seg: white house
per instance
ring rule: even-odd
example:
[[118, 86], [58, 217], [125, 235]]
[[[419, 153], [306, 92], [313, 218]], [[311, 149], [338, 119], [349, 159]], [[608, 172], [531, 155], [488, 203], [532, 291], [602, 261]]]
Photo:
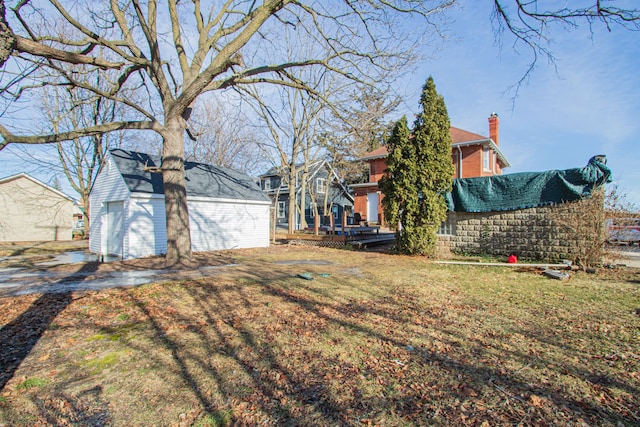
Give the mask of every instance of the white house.
[[[167, 245], [164, 197], [162, 174], [150, 172], [161, 166], [161, 157], [117, 149], [109, 152], [106, 156], [90, 196], [90, 219], [89, 247], [91, 252], [104, 255], [114, 255], [126, 259], [165, 254]], [[186, 189], [193, 251], [205, 251], [238, 248], [265, 247], [269, 246], [269, 224], [270, 200], [249, 176], [230, 169], [193, 162], [185, 162]]]

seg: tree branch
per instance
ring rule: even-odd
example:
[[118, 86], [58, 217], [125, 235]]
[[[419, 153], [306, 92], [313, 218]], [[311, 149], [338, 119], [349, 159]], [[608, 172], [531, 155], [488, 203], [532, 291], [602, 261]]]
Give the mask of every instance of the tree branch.
[[0, 151], [8, 145], [12, 143], [25, 144], [45, 144], [61, 142], [89, 136], [97, 135], [109, 132], [127, 129], [132, 130], [154, 130], [158, 132], [162, 132], [162, 127], [157, 121], [124, 121], [120, 122], [112, 122], [99, 125], [71, 131], [52, 134], [23, 136], [14, 134], [5, 127], [0, 124], [0, 135], [4, 139], [0, 144]]
[[93, 65], [103, 69], [119, 69], [125, 64], [121, 62], [112, 62], [99, 58], [84, 55], [78, 53], [65, 51], [53, 48], [20, 36], [15, 35], [15, 48], [18, 52], [25, 53], [40, 57], [44, 57], [61, 61], [73, 64], [82, 64]]

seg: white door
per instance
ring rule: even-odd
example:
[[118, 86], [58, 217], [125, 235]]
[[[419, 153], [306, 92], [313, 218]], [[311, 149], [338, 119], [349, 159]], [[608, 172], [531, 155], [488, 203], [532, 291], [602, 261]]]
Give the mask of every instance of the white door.
[[111, 202], [107, 203], [107, 232], [106, 236], [107, 244], [107, 254], [109, 255], [122, 256], [124, 228], [124, 204], [121, 202]]
[[378, 194], [374, 192], [375, 193], [367, 193], [367, 222], [378, 222]]

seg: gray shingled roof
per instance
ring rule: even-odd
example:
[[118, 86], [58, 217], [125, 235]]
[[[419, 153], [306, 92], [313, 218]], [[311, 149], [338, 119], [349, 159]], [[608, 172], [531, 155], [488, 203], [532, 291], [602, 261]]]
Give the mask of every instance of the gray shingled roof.
[[[194, 162], [185, 162], [185, 174], [187, 195], [225, 199], [266, 201], [270, 200], [261, 190], [258, 184], [249, 176], [240, 172], [226, 168]], [[119, 149], [112, 149], [110, 153], [128, 188], [132, 192], [158, 194], [164, 194], [162, 175], [145, 171], [145, 166], [154, 167], [161, 167], [161, 157], [152, 155]]]

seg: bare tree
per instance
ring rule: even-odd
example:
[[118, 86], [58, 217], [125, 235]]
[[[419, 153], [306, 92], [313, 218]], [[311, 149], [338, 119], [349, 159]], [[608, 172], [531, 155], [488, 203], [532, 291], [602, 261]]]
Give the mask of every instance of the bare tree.
[[[56, 169], [60, 169], [73, 189], [78, 193], [84, 212], [84, 226], [85, 236], [88, 236], [90, 221], [89, 197], [97, 176], [99, 168], [108, 149], [121, 145], [116, 140], [120, 140], [122, 136], [122, 131], [105, 134], [97, 134], [87, 137], [78, 137], [66, 142], [59, 141], [55, 145], [58, 162], [47, 162], [49, 167]], [[54, 133], [58, 133], [66, 129], [74, 129], [83, 128], [113, 121], [118, 115], [118, 104], [75, 87], [54, 87], [45, 88], [42, 104], [43, 112]]]
[[[106, 134], [98, 134], [87, 137], [78, 137], [68, 141], [60, 141], [49, 146], [50, 150], [39, 150], [36, 154], [29, 145], [18, 146], [14, 153], [36, 169], [44, 169], [56, 174], [53, 179], [58, 180], [58, 176], [64, 176], [72, 189], [78, 193], [84, 212], [84, 233], [88, 236], [89, 226], [89, 196], [95, 182], [99, 168], [108, 149], [121, 146], [123, 136], [122, 131]], [[56, 133], [68, 129], [77, 129], [113, 121], [118, 115], [119, 105], [107, 99], [95, 96], [79, 88], [55, 86], [46, 86], [42, 92], [40, 100], [42, 123]]]
[[192, 116], [192, 131], [195, 137], [193, 140], [186, 140], [185, 151], [186, 159], [240, 170], [250, 175], [254, 175], [268, 164], [261, 149], [262, 142], [253, 128], [254, 125], [249, 118], [244, 115], [239, 106], [231, 108], [228, 103], [217, 102], [217, 100], [198, 101]]
[[[296, 213], [301, 219], [300, 227], [305, 229], [306, 225], [304, 213], [307, 182], [310, 164], [317, 159], [322, 147], [318, 143], [316, 138], [321, 110], [327, 106], [320, 99], [299, 88], [290, 88], [282, 86], [277, 91], [277, 102], [272, 101], [277, 107], [270, 105], [266, 95], [261, 93], [255, 88], [247, 92], [253, 99], [252, 106], [266, 129], [265, 139], [268, 138], [271, 143], [271, 147], [265, 146], [265, 153], [281, 173], [280, 179], [289, 188], [288, 211], [288, 233], [293, 233], [296, 228]], [[298, 203], [296, 195], [299, 191], [301, 198]], [[274, 92], [269, 92], [270, 99], [273, 99]], [[323, 95], [328, 96], [326, 90]]]
[[388, 116], [396, 109], [400, 102], [399, 97], [390, 97], [387, 91], [379, 87], [361, 86], [353, 92], [348, 101], [340, 105], [340, 110], [334, 110], [333, 120], [325, 127], [330, 130], [323, 135], [324, 143], [330, 154], [331, 162], [341, 178], [346, 179], [348, 183], [363, 182], [368, 171], [367, 164], [354, 161], [384, 144], [390, 135], [394, 123], [387, 121]]
[[[161, 5], [156, 0], [121, 2], [116, 1], [66, 2], [61, 0], [18, 1], [5, 20], [4, 0], [2, 6], [0, 64], [7, 60], [0, 90], [6, 100], [14, 101], [28, 97], [30, 92], [47, 85], [79, 87], [124, 105], [129, 111], [122, 119], [78, 129], [68, 129], [55, 133], [44, 131], [32, 132], [9, 125], [8, 117], [16, 112], [10, 104], [5, 106], [4, 123], [0, 124], [0, 149], [11, 143], [37, 144], [57, 142], [125, 129], [154, 131], [163, 138], [162, 169], [164, 183], [167, 231], [167, 263], [187, 263], [192, 257], [184, 175], [184, 139], [189, 130], [187, 125], [195, 100], [206, 92], [252, 84], [275, 83], [315, 93], [315, 88], [290, 74], [295, 68], [314, 67], [358, 81], [381, 79], [390, 70], [407, 64], [412, 58], [412, 44], [397, 22], [403, 14], [417, 14], [430, 22], [432, 18], [453, 4], [454, 0], [438, 0], [430, 3], [414, 0], [372, 0], [364, 2], [269, 0], [260, 3], [238, 0], [212, 4], [209, 9], [198, 0], [189, 3], [169, 0]], [[294, 58], [284, 57], [278, 38], [285, 29], [295, 32], [298, 37], [310, 40], [313, 48]], [[99, 70], [110, 76], [111, 88], [105, 89], [93, 85], [93, 77]], [[126, 88], [138, 90], [140, 98], [135, 101], [121, 93]], [[62, 67], [62, 63], [75, 64], [73, 73]], [[73, 32], [58, 32], [60, 24]], [[34, 75], [36, 69], [45, 71]]]
[[[208, 8], [199, 0], [190, 2], [146, 0], [81, 2], [68, 0], [16, 0], [10, 14], [5, 15], [5, 0], [0, 0], [0, 65], [4, 64], [0, 85], [0, 93], [8, 103], [1, 108], [2, 114], [0, 149], [11, 143], [37, 144], [52, 143], [121, 130], [151, 130], [162, 138], [162, 173], [165, 189], [168, 263], [188, 262], [192, 258], [184, 174], [184, 141], [192, 108], [197, 98], [207, 92], [246, 85], [273, 83], [316, 93], [316, 88], [290, 74], [295, 68], [314, 67], [360, 82], [380, 80], [388, 76], [390, 71], [411, 62], [417, 41], [403, 18], [409, 14], [426, 18], [425, 32], [437, 32], [436, 17], [454, 4], [456, 0], [400, 0], [334, 1], [265, 0], [261, 2], [234, 0], [213, 3]], [[16, 103], [48, 85], [79, 87], [125, 106], [128, 114], [112, 122], [54, 133], [49, 130], [18, 126], [11, 120], [21, 113]], [[539, 13], [537, 1], [515, 1], [515, 12], [504, 7], [505, 2], [495, 0], [496, 16], [518, 40], [533, 42], [535, 52], [538, 34], [544, 35], [548, 22], [577, 23], [581, 18], [590, 24], [599, 20], [608, 26], [616, 23], [636, 27], [640, 12], [605, 8], [596, 0], [591, 8]], [[284, 30], [295, 32], [298, 37], [310, 40], [314, 47], [294, 58], [289, 58], [279, 41]], [[539, 24], [539, 32], [518, 32], [517, 22], [521, 22], [526, 30], [529, 17]], [[95, 75], [103, 71], [111, 84], [108, 89], [95, 86]], [[124, 89], [137, 90], [138, 99], [122, 95]], [[60, 64], [74, 64], [73, 71], [69, 71]]]
[[498, 45], [502, 47], [506, 35], [508, 40], [512, 40], [516, 50], [521, 46], [530, 52], [531, 58], [528, 68], [519, 81], [510, 88], [513, 94], [512, 99], [516, 100], [520, 88], [530, 77], [536, 66], [540, 57], [547, 59], [551, 64], [555, 64], [555, 57], [550, 47], [550, 34], [559, 27], [571, 29], [586, 24], [590, 30], [597, 24], [604, 25], [610, 32], [615, 25], [630, 30], [640, 30], [640, 8], [629, 9], [616, 7], [613, 1], [608, 2], [600, 0], [582, 1], [579, 6], [572, 2], [544, 3], [534, 0], [494, 0], [493, 9], [491, 19]]

